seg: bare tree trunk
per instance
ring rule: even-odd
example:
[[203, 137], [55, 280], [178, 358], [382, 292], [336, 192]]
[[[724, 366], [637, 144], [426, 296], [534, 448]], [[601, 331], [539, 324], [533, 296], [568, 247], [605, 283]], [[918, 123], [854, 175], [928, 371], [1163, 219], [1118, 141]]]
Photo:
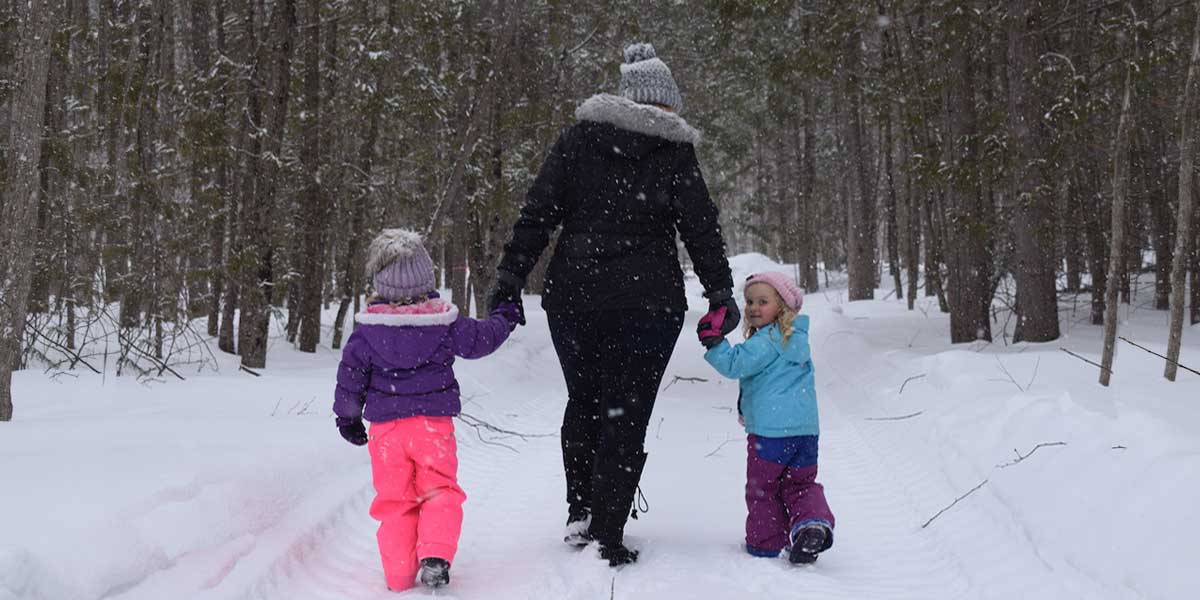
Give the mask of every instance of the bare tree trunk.
[[1040, 149], [1039, 123], [1041, 119], [1040, 105], [1030, 84], [1038, 67], [1036, 26], [1040, 23], [1036, 2], [1025, 0], [1009, 0], [1008, 5], [1008, 131], [1018, 156], [1018, 162], [1012, 174], [1011, 197], [1017, 203], [1015, 220], [1016, 248], [1017, 321], [1013, 341], [1045, 342], [1058, 338], [1060, 334], [1058, 317], [1054, 255], [1052, 198], [1039, 192], [1042, 182], [1038, 153]]
[[[1155, 278], [1153, 306], [1157, 310], [1170, 310], [1174, 255], [1172, 248], [1172, 228], [1170, 206], [1165, 193], [1157, 188], [1150, 190], [1150, 196], [1147, 201], [1151, 215], [1151, 226], [1152, 244], [1155, 254]], [[1148, 179], [1155, 182], [1155, 186], [1166, 186], [1167, 176], [1166, 170], [1161, 166], [1163, 154], [1147, 157], [1152, 171]], [[1181, 260], [1186, 255], [1180, 253]]]
[[1104, 341], [1099, 382], [1105, 386], [1109, 385], [1114, 354], [1117, 328], [1118, 308], [1117, 298], [1121, 272], [1124, 265], [1124, 256], [1120, 250], [1125, 245], [1125, 205], [1128, 177], [1129, 159], [1128, 155], [1133, 119], [1131, 108], [1132, 84], [1132, 66], [1127, 66], [1122, 105], [1116, 138], [1113, 147], [1113, 184], [1111, 249], [1105, 297], [1106, 307], [1104, 317]]
[[946, 313], [950, 312], [949, 303], [946, 297], [941, 268], [944, 261], [943, 244], [944, 230], [940, 225], [940, 221], [934, 214], [940, 214], [944, 203], [938, 201], [939, 194], [935, 192], [927, 192], [921, 209], [927, 249], [925, 255], [925, 268], [926, 296], [937, 296], [940, 312]]
[[457, 305], [463, 314], [469, 314], [469, 305], [470, 301], [467, 295], [468, 282], [467, 278], [468, 260], [467, 252], [469, 243], [469, 228], [465, 226], [466, 210], [465, 202], [459, 199], [452, 199], [452, 208], [451, 219], [456, 225], [450, 228], [446, 236], [445, 254], [447, 279], [451, 294], [451, 302]]
[[875, 280], [875, 204], [870, 181], [866, 143], [863, 128], [863, 106], [859, 75], [861, 58], [860, 49], [861, 37], [857, 34], [848, 35], [845, 45], [845, 58], [843, 82], [846, 104], [845, 109], [847, 150], [854, 174], [856, 185], [847, 196], [847, 241], [848, 297], [850, 301], [874, 298]]
[[55, 259], [58, 237], [63, 233], [61, 227], [50, 227], [50, 215], [56, 197], [62, 196], [57, 180], [62, 178], [54, 175], [61, 170], [52, 167], [49, 146], [59, 141], [64, 127], [63, 100], [66, 94], [65, 83], [67, 66], [64, 61], [67, 54], [65, 31], [52, 32], [52, 50], [49, 62], [44, 105], [44, 125], [41, 129], [41, 142], [44, 148], [40, 154], [37, 170], [39, 175], [39, 198], [37, 210], [31, 285], [27, 308], [29, 313], [44, 313], [48, 311], [53, 263]]
[[904, 297], [901, 276], [899, 254], [899, 243], [897, 211], [897, 197], [893, 171], [893, 142], [891, 113], [889, 108], [885, 114], [883, 151], [885, 163], [885, 173], [888, 189], [886, 199], [887, 247], [889, 267], [889, 272], [892, 277], [897, 301]]
[[321, 35], [321, 0], [308, 0], [305, 35], [304, 80], [305, 93], [303, 111], [304, 126], [301, 159], [309, 178], [304, 194], [304, 211], [301, 248], [302, 259], [299, 310], [299, 349], [304, 352], [315, 352], [320, 337], [320, 302], [324, 276], [323, 269], [323, 232], [328, 216], [328, 202], [319, 177], [322, 163], [321, 132], [321, 86], [320, 63]]
[[[237, 182], [234, 189], [226, 192], [226, 237], [229, 246], [225, 262], [225, 286], [222, 303], [218, 342], [219, 349], [232, 355], [240, 352], [241, 332], [235, 332], [235, 318], [240, 301], [243, 276], [243, 236], [242, 231], [245, 206], [256, 181], [253, 157], [259, 153], [254, 144], [258, 136], [251, 136], [252, 124], [261, 120], [253, 104], [257, 94], [253, 73], [248, 73], [246, 67], [239, 67], [235, 74], [239, 95], [246, 98], [244, 106], [237, 106], [239, 128], [234, 146], [236, 159], [230, 162], [226, 177]], [[247, 4], [242, 6], [240, 39], [235, 46], [239, 65], [252, 64], [255, 60], [257, 43], [255, 14], [252, 6]], [[218, 16], [224, 4], [218, 0]], [[231, 21], [239, 16], [229, 15]]]
[[[221, 158], [219, 164], [213, 164], [215, 155], [225, 148], [213, 147], [205, 149], [192, 163], [192, 194], [194, 199], [213, 210], [208, 232], [209, 244], [207, 262], [208, 271], [207, 330], [210, 336], [216, 337], [219, 333], [221, 298], [223, 292], [225, 259], [224, 254], [227, 186], [225, 160]], [[193, 77], [203, 89], [206, 100], [204, 107], [216, 113], [221, 132], [216, 137], [215, 144], [224, 146], [225, 91], [213, 89], [208, 79], [212, 63], [212, 53], [209, 41], [210, 29], [216, 27], [217, 52], [221, 57], [226, 55], [224, 12], [224, 0], [215, 0], [218, 19], [215, 24], [209, 12], [211, 0], [192, 0], [190, 35]], [[210, 183], [217, 189], [205, 190]], [[216, 95], [215, 103], [210, 95]]]
[[19, 364], [31, 280], [34, 222], [36, 216], [38, 171], [42, 142], [41, 130], [43, 123], [52, 28], [54, 12], [48, 0], [31, 0], [17, 4], [18, 22], [26, 23], [17, 46], [17, 57], [14, 69], [17, 86], [11, 101], [7, 144], [8, 152], [7, 176], [0, 213], [4, 226], [0, 228], [0, 422], [11, 420], [13, 415], [12, 373]]
[[1193, 237], [1190, 256], [1191, 288], [1190, 315], [1190, 325], [1200, 324], [1200, 211], [1193, 210], [1193, 218], [1192, 227]]
[[226, 274], [218, 336], [218, 347], [221, 351], [235, 355], [238, 351], [235, 335], [235, 319], [239, 298], [240, 288], [237, 275], [240, 271], [239, 258], [241, 253], [239, 208], [241, 203], [237, 200], [238, 192], [227, 193], [226, 212], [228, 235], [231, 245], [226, 265]]
[[[915, 307], [919, 277], [919, 264], [921, 231], [920, 204], [914, 187], [912, 174], [905, 174], [905, 192], [906, 234], [904, 246], [904, 263], [906, 268], [908, 286], [906, 299], [907, 309], [912, 311]], [[912, 143], [911, 137], [908, 143]]]
[[246, 211], [247, 219], [243, 227], [250, 259], [242, 293], [239, 328], [241, 365], [248, 368], [265, 368], [273, 282], [273, 244], [271, 232], [280, 163], [272, 158], [280, 155], [286, 125], [290, 96], [290, 75], [293, 40], [296, 24], [295, 0], [281, 0], [274, 8], [269, 36], [272, 43], [269, 51], [263, 54], [262, 71], [269, 80], [262, 88], [263, 112], [266, 142], [263, 149], [268, 156], [253, 154], [247, 159], [260, 163], [260, 179], [252, 206]]
[[[1126, 193], [1125, 228], [1124, 243], [1120, 246], [1113, 246], [1120, 249], [1123, 253], [1123, 266], [1119, 280], [1119, 288], [1120, 302], [1124, 304], [1132, 304], [1136, 300], [1137, 291], [1135, 281], [1139, 278], [1142, 265], [1142, 256], [1140, 242], [1140, 234], [1142, 226], [1141, 212], [1136, 204], [1130, 205], [1128, 201], [1128, 190]], [[1133, 153], [1133, 135], [1131, 131], [1130, 152]], [[1125, 172], [1129, 174], [1129, 166]]]
[[816, 106], [810, 83], [805, 83], [802, 93], [805, 113], [803, 119], [803, 154], [802, 163], [801, 190], [804, 212], [800, 215], [806, 250], [801, 270], [803, 286], [806, 292], [811, 293], [819, 290], [818, 267], [819, 240], [817, 234], [820, 215], [813, 191], [816, 178], [816, 144], [815, 121]]
[[1193, 193], [1196, 131], [1194, 115], [1197, 96], [1198, 77], [1200, 73], [1200, 11], [1197, 11], [1190, 63], [1180, 104], [1181, 133], [1179, 140], [1180, 162], [1178, 180], [1178, 209], [1175, 247], [1170, 284], [1171, 288], [1170, 305], [1171, 315], [1164, 376], [1168, 381], [1175, 381], [1181, 347], [1187, 279], [1186, 266], [1192, 234], [1190, 228], [1193, 218]]
[[978, 122], [975, 99], [976, 80], [969, 41], [965, 35], [956, 52], [955, 69], [958, 79], [954, 83], [949, 105], [951, 138], [955, 141], [947, 148], [954, 154], [950, 160], [958, 161], [957, 175], [951, 183], [951, 200], [947, 212], [947, 243], [950, 250], [946, 256], [948, 275], [947, 292], [950, 314], [952, 344], [991, 339], [989, 306], [991, 299], [991, 266], [984, 233], [987, 229], [986, 217], [983, 210], [984, 200], [976, 164], [979, 156], [978, 142], [975, 138]]
[[1056, 188], [1061, 205], [1061, 224], [1063, 253], [1066, 272], [1066, 290], [1075, 293], [1081, 292], [1082, 287], [1082, 273], [1085, 263], [1080, 242], [1082, 231], [1080, 220], [1082, 214], [1082, 208], [1078, 192], [1071, 184], [1071, 178], [1065, 177], [1060, 180]]

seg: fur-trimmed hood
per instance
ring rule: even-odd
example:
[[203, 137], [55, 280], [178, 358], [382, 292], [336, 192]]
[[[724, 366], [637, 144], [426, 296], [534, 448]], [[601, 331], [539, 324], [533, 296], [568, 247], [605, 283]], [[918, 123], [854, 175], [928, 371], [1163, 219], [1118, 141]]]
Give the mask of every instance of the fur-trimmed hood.
[[[376, 307], [371, 307], [367, 310], [356, 314], [354, 318], [355, 322], [364, 325], [381, 325], [398, 327], [427, 326], [447, 326], [455, 322], [459, 315], [459, 310], [454, 304], [437, 300], [432, 300], [421, 304], [398, 307], [394, 310], [370, 310]], [[436, 311], [416, 309], [423, 305], [436, 306]], [[389, 305], [378, 305], [384, 307]]]
[[701, 136], [700, 132], [692, 127], [679, 115], [661, 109], [653, 105], [641, 104], [620, 96], [609, 94], [597, 94], [588, 99], [576, 109], [575, 114], [579, 120], [608, 123], [625, 130], [663, 138], [671, 142], [697, 144]]

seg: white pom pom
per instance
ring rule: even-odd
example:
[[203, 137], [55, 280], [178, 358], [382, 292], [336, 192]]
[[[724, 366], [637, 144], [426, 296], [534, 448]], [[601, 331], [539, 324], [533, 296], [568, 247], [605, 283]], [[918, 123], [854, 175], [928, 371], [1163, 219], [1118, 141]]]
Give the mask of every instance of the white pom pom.
[[648, 43], [635, 43], [628, 46], [624, 51], [625, 63], [632, 63], [650, 59], [656, 57], [656, 52], [653, 46]]
[[393, 229], [383, 229], [369, 245], [367, 253], [367, 276], [372, 276], [397, 259], [407, 259], [423, 248], [423, 240], [421, 234], [411, 230], [397, 228]]

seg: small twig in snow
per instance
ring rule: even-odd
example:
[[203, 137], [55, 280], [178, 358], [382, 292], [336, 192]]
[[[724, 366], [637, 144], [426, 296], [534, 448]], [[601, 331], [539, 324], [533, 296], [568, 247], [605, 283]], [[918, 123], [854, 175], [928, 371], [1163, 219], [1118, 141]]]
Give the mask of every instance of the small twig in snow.
[[1025, 455], [1021, 455], [1014, 447], [1014, 452], [1017, 457], [1016, 459], [1004, 464], [996, 465], [999, 468], [1004, 468], [1018, 464], [1030, 456], [1040, 448], [1050, 446], [1063, 446], [1068, 445], [1064, 442], [1058, 441], [1060, 442], [1039, 443]]
[[705, 456], [705, 458], [711, 457], [717, 453], [722, 447], [732, 441], [733, 441], [733, 438], [728, 438], [719, 445], [712, 451]]
[[316, 398], [314, 397], [304, 404], [296, 414], [297, 416], [306, 414], [310, 414], [308, 410], [311, 405], [315, 402]]
[[921, 528], [925, 528], [933, 522], [937, 518], [955, 505], [960, 501], [964, 499], [985, 485], [989, 481], [986, 479], [979, 484], [961, 496], [957, 498], [949, 505], [941, 510], [922, 525]]
[[1034, 370], [1029, 382], [1025, 387], [1025, 391], [1031, 388], [1033, 383], [1036, 378], [1037, 373], [1040, 366], [1040, 355], [1036, 361]]
[[661, 390], [664, 392], [672, 385], [676, 382], [680, 381], [691, 382], [707, 382], [708, 380], [704, 378], [696, 377], [692, 377], [674, 376], [671, 382], [670, 382]]
[[460, 412], [456, 418], [475, 429], [477, 436], [482, 443], [503, 447], [515, 452], [519, 452], [515, 448], [483, 437], [483, 432], [488, 431], [505, 436], [517, 437], [527, 441], [530, 438], [552, 437], [556, 434], [530, 434], [504, 429], [464, 412]]
[[1077, 358], [1087, 363], [1100, 368], [1107, 371], [1111, 374], [1115, 373], [1111, 369], [1107, 369], [1101, 365], [1075, 353], [1065, 348], [1060, 347], [1060, 349], [1068, 354]]
[[1002, 362], [997, 355], [993, 355], [995, 359], [1003, 373], [1007, 376], [1007, 380], [1009, 381], [1021, 391], [1023, 392], [1026, 390], [1018, 383], [1017, 383], [1011, 374], [1006, 368]]
[[277, 410], [278, 409], [281, 402], [282, 402], [282, 398], [281, 398], [277, 400], [277, 403], [274, 408], [271, 414], [271, 416], [276, 416]]
[[906, 385], [911, 381], [923, 378], [927, 376], [927, 374], [920, 374], [913, 376], [909, 377], [903, 382], [899, 391], [898, 395], [902, 395]]
[[239, 365], [239, 370], [243, 371], [252, 375], [256, 377], [261, 377], [261, 374], [250, 369], [242, 365]]
[[923, 411], [919, 411], [917, 412], [901, 416], [887, 417], [865, 417], [864, 420], [873, 421], [891, 421], [902, 420], [915, 417], [923, 414]]

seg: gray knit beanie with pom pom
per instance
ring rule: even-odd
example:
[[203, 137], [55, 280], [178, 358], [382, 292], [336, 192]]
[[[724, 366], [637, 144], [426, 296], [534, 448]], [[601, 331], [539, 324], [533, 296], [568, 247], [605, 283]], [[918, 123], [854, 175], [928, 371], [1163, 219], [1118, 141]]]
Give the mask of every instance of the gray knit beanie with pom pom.
[[667, 65], [657, 57], [654, 47], [647, 43], [635, 43], [627, 47], [624, 52], [625, 63], [620, 66], [621, 75], [618, 94], [632, 101], [645, 104], [656, 104], [672, 108], [676, 113], [683, 109], [683, 102], [678, 88]]
[[422, 237], [419, 233], [404, 229], [384, 229], [370, 244], [367, 254], [367, 275], [373, 278], [374, 287], [378, 295], [387, 300], [395, 302], [422, 296], [435, 289], [432, 259], [424, 247]]

